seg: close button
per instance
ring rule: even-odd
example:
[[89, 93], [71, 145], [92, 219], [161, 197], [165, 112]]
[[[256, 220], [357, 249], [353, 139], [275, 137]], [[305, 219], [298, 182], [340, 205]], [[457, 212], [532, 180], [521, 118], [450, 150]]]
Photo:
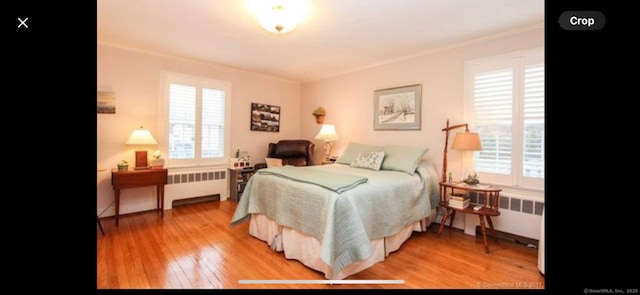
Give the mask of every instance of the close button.
[[603, 28], [605, 24], [606, 20], [605, 15], [598, 11], [566, 11], [560, 15], [559, 23], [562, 28], [566, 30], [599, 30]]

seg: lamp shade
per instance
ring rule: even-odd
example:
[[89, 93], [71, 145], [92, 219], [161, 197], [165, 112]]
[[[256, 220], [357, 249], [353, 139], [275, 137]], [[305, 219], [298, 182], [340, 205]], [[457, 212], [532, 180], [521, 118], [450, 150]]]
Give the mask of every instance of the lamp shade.
[[132, 134], [130, 136], [125, 143], [127, 145], [155, 145], [158, 143], [157, 142], [148, 130], [147, 130], [142, 127], [138, 129], [134, 130]]
[[478, 133], [466, 132], [460, 132], [462, 133], [457, 133], [452, 144], [452, 149], [461, 150], [482, 150], [482, 147], [479, 135]]
[[334, 125], [328, 124], [323, 124], [320, 131], [319, 132], [316, 136], [315, 139], [317, 139], [327, 141], [335, 141], [339, 139], [336, 132], [335, 127]]

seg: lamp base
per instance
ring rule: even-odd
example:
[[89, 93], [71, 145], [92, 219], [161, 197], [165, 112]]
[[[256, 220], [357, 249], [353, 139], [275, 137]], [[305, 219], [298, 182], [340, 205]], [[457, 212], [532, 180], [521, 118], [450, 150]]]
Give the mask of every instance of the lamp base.
[[149, 169], [147, 151], [145, 150], [141, 150], [143, 151], [135, 151], [135, 166], [134, 170]]

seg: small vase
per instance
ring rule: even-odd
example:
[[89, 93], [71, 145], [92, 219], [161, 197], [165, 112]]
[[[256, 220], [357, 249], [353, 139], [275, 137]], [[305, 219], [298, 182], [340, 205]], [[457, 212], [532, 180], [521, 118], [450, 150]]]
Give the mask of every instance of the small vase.
[[118, 166], [118, 171], [126, 171], [128, 170], [128, 166]]

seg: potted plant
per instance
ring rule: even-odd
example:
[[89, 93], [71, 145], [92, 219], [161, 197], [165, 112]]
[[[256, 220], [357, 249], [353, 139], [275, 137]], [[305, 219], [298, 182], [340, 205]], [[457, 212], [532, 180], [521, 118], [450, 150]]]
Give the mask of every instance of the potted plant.
[[119, 171], [124, 171], [128, 170], [128, 162], [124, 160], [122, 160], [117, 164], [118, 170]]
[[162, 159], [162, 155], [160, 151], [158, 150], [156, 150], [153, 154], [153, 159], [150, 163], [151, 167], [154, 168], [162, 168], [164, 165], [164, 159]]

